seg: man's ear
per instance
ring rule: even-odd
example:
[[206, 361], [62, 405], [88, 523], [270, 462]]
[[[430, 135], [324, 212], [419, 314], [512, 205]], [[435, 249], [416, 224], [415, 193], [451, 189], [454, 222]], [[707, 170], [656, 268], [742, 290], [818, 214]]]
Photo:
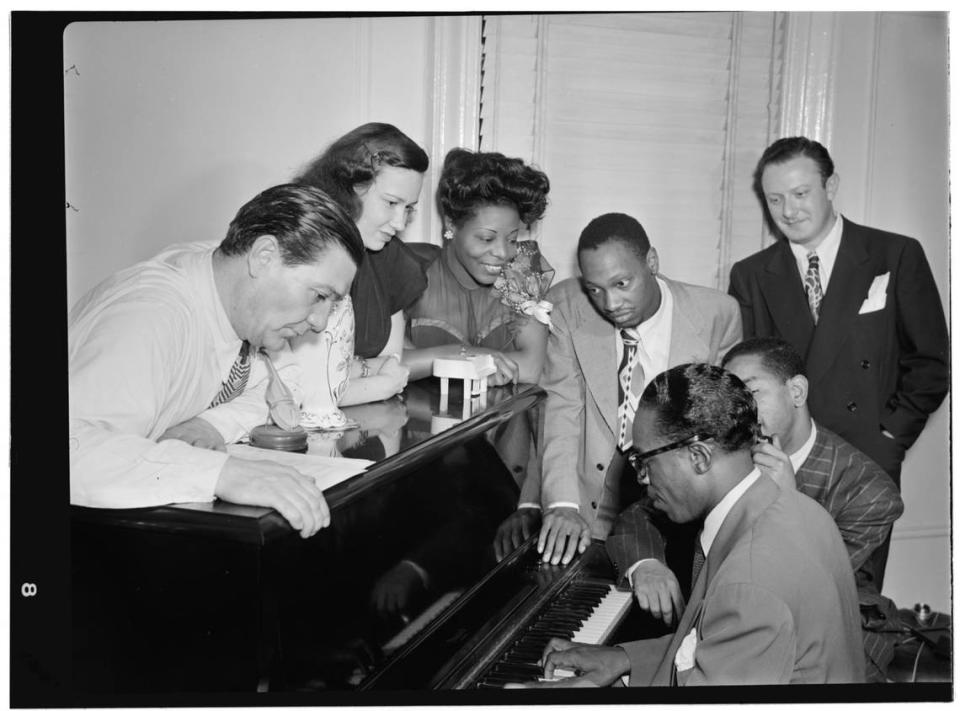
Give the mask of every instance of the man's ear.
[[658, 255], [655, 248], [651, 246], [648, 250], [646, 261], [648, 267], [653, 275], [657, 274], [659, 270], [659, 262]]
[[688, 450], [691, 464], [696, 472], [700, 475], [706, 474], [710, 469], [712, 462], [712, 449], [706, 444], [701, 442], [697, 442], [688, 446]]
[[824, 186], [829, 201], [832, 203], [834, 200], [839, 187], [840, 179], [838, 173], [834, 172], [826, 181]]
[[250, 277], [258, 278], [273, 266], [282, 261], [279, 245], [275, 237], [271, 235], [262, 235], [257, 237], [247, 254], [247, 264]]
[[787, 380], [787, 385], [795, 408], [803, 407], [807, 401], [809, 384], [807, 379], [803, 374], [798, 374]]

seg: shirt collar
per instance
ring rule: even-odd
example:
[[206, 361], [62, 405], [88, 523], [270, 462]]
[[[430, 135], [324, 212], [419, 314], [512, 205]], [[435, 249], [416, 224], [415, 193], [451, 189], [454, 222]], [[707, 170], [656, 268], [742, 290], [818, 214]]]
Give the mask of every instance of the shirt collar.
[[[821, 264], [826, 262], [832, 265], [835, 260], [839, 247], [843, 226], [842, 216], [836, 212], [836, 218], [832, 227], [818, 247], [814, 250], [820, 258]], [[789, 245], [802, 271], [806, 271], [807, 265], [807, 256], [811, 250], [802, 245], [798, 245], [791, 242]]]
[[732, 508], [752, 484], [759, 479], [760, 473], [759, 469], [755, 468], [728, 492], [714, 508], [709, 512], [704, 521], [703, 529], [699, 536], [705, 557], [708, 553], [722, 524]]
[[809, 437], [805, 442], [796, 452], [789, 456], [790, 461], [795, 474], [799, 469], [809, 455], [813, 447], [817, 432], [816, 424], [811, 419], [811, 431]]
[[657, 311], [647, 319], [634, 327], [623, 329], [617, 329], [618, 338], [622, 337], [621, 330], [632, 334], [642, 343], [649, 343], [654, 341], [653, 337], [669, 317], [672, 312], [672, 305], [673, 301], [671, 292], [663, 280], [659, 276], [655, 278], [660, 291], [661, 299]]

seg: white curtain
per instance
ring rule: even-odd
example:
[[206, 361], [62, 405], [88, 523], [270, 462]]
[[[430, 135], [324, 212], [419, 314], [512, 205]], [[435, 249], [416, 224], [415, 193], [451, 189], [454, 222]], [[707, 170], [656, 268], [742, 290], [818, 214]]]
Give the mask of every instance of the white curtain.
[[480, 145], [482, 150], [496, 150], [531, 161], [547, 172], [552, 184], [550, 208], [538, 231], [542, 247], [562, 278], [576, 274], [575, 247], [580, 232], [590, 219], [605, 212], [625, 212], [639, 219], [660, 255], [663, 272], [674, 278], [725, 289], [730, 264], [762, 246], [762, 219], [759, 205], [751, 190], [752, 171], [779, 121], [783, 44], [783, 15], [771, 12], [743, 13], [726, 12], [485, 16], [483, 38]]

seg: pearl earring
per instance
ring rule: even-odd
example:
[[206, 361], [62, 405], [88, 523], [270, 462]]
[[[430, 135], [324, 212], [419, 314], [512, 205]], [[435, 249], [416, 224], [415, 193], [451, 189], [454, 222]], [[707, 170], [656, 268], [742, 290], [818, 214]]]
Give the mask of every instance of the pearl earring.
[[449, 240], [453, 238], [453, 233], [452, 229], [448, 228], [447, 228], [443, 231], [442, 235], [444, 239]]

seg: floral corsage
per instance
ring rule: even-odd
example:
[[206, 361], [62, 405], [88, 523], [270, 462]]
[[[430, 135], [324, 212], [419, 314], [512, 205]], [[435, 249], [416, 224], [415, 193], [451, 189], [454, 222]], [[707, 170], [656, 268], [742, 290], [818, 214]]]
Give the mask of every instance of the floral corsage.
[[515, 258], [505, 265], [493, 286], [501, 296], [501, 302], [516, 313], [531, 316], [548, 327], [552, 332], [553, 326], [550, 315], [553, 305], [544, 299], [554, 276], [555, 272], [540, 252], [537, 241], [525, 240], [518, 243], [518, 250]]

